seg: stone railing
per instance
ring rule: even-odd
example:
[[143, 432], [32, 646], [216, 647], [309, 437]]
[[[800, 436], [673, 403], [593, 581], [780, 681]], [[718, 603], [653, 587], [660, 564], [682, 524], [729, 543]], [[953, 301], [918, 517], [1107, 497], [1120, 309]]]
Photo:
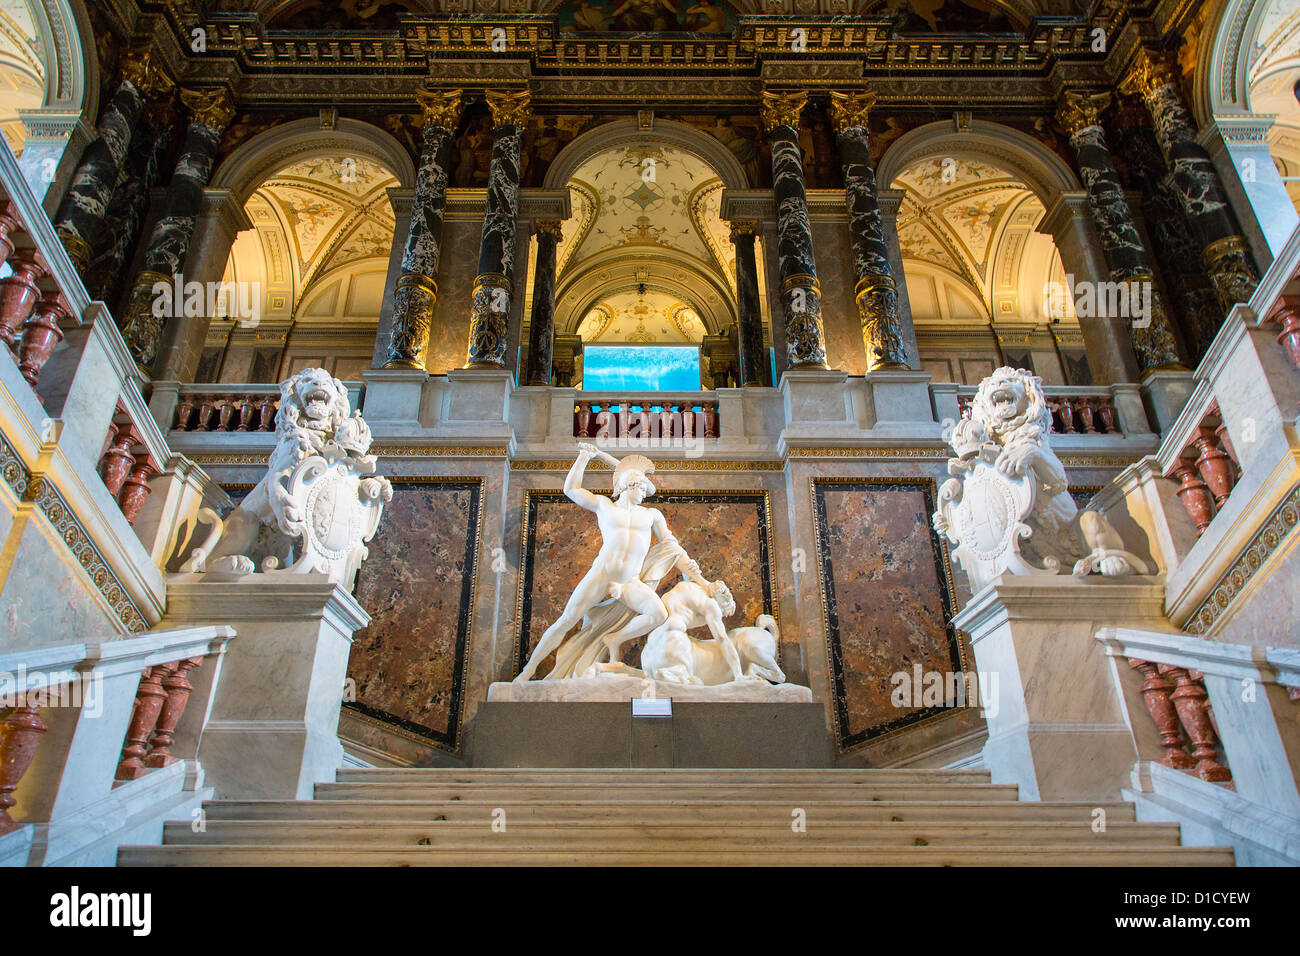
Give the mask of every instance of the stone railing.
[[574, 405], [573, 436], [579, 438], [651, 437], [664, 439], [689, 435], [698, 438], [718, 438], [721, 433], [718, 398], [711, 392], [688, 393], [608, 393], [582, 392]]
[[[63, 863], [100, 865], [113, 862], [115, 846], [105, 846], [106, 820], [136, 836], [142, 805], [157, 807], [157, 828], [165, 816], [185, 815], [204, 798], [196, 755], [219, 677], [221, 661], [235, 630], [222, 626], [203, 626], [151, 633], [132, 639], [59, 645], [0, 655], [0, 719], [0, 863], [41, 865]], [[114, 791], [133, 786], [130, 798]], [[187, 803], [183, 794], [195, 792]]]
[[[279, 384], [246, 383], [210, 384], [196, 383], [156, 382], [153, 389], [150, 406], [154, 419], [160, 427], [170, 431], [172, 441], [184, 444], [188, 435], [224, 433], [273, 433], [280, 402]], [[364, 382], [345, 382], [351, 409], [360, 408], [364, 389]]]
[[1217, 512], [1223, 509], [1241, 473], [1226, 424], [1207, 383], [1201, 381], [1186, 405], [1183, 413], [1168, 432], [1157, 455], [1164, 476], [1177, 484], [1177, 494], [1199, 534], [1204, 533]]
[[[1053, 433], [1065, 435], [1104, 435], [1149, 434], [1150, 430], [1144, 414], [1139, 415], [1141, 411], [1140, 396], [1135, 406], [1131, 399], [1136, 396], [1136, 387], [1115, 386], [1074, 387], [1046, 386], [1044, 391], [1051, 413]], [[955, 386], [955, 393], [959, 417], [963, 416], [977, 391], [977, 386]], [[942, 388], [944, 383], [936, 383], [932, 388]]]
[[24, 224], [24, 217], [12, 199], [0, 199], [0, 261], [8, 266], [10, 274], [0, 280], [0, 340], [10, 351], [24, 377], [32, 387], [36, 389], [43, 368], [58, 343], [63, 340], [66, 329], [80, 324], [50, 264], [36, 247], [35, 240]]
[[[1300, 787], [1294, 768], [1300, 758], [1300, 710], [1294, 691], [1300, 683], [1300, 650], [1270, 647], [1255, 647], [1202, 639], [1183, 633], [1124, 627], [1103, 627], [1094, 634], [1111, 660], [1121, 708], [1133, 734], [1140, 760], [1160, 764], [1234, 791], [1256, 809], [1250, 814], [1263, 821], [1273, 817], [1282, 829], [1300, 826]], [[1292, 845], [1287, 853], [1300, 862], [1300, 846]]]

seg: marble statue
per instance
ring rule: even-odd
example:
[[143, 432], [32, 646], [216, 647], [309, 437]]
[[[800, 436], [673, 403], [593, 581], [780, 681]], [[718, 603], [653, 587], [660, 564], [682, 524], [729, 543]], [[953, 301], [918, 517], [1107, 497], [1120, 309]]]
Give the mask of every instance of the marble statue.
[[1028, 371], [1002, 367], [983, 380], [966, 414], [954, 429], [950, 442], [956, 456], [948, 460], [949, 480], [940, 488], [938, 508], [933, 516], [934, 528], [958, 546], [953, 553], [976, 591], [1004, 572], [1019, 574], [1057, 574], [1065, 562], [1072, 562], [1075, 576], [1098, 572], [1107, 577], [1149, 572], [1144, 561], [1124, 548], [1122, 539], [1101, 513], [1092, 511], [1079, 512], [1069, 492], [1065, 468], [1050, 446], [1051, 418], [1039, 378]]
[[[376, 456], [369, 454], [372, 433], [358, 411], [351, 412], [345, 386], [323, 369], [311, 368], [300, 371], [280, 385], [280, 403], [276, 418], [276, 445], [270, 456], [267, 473], [225, 520], [209, 508], [199, 510], [199, 520], [211, 526], [211, 532], [180, 570], [184, 573], [216, 571], [243, 575], [256, 570], [252, 554], [266, 525], [294, 541], [300, 557], [286, 570], [291, 573], [324, 572], [336, 583], [350, 584], [368, 551], [364, 544], [374, 536], [386, 502], [392, 499], [392, 487], [386, 478], [375, 476]], [[280, 557], [271, 554], [262, 561], [263, 572], [279, 569]]]
[[[669, 617], [648, 636], [646, 645], [641, 654], [641, 670], [647, 678], [679, 684], [718, 685], [740, 680], [785, 682], [785, 676], [775, 659], [778, 634], [775, 618], [760, 614], [755, 626], [724, 630], [721, 621], [735, 612], [735, 602], [724, 582], [719, 581], [707, 590], [685, 579], [663, 596]], [[692, 638], [687, 631], [699, 625], [707, 626], [715, 639], [709, 641]]]

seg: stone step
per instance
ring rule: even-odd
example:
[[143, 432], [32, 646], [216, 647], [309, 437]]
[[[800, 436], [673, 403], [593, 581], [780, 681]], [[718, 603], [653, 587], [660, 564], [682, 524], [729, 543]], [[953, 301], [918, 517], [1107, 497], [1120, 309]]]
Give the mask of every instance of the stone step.
[[580, 799], [612, 802], [636, 800], [725, 803], [781, 799], [791, 800], [796, 807], [808, 801], [827, 800], [887, 801], [963, 799], [1017, 801], [1017, 788], [1013, 785], [978, 784], [826, 784], [822, 783], [772, 784], [761, 783], [726, 785], [707, 783], [608, 783], [589, 785], [564, 783], [511, 785], [504, 784], [366, 783], [317, 783], [314, 792], [316, 800], [372, 799], [438, 801], [464, 800], [526, 802], [536, 800]]
[[552, 768], [342, 768], [337, 773], [337, 783], [431, 783], [440, 785], [557, 784], [585, 785], [611, 783], [635, 783], [639, 784], [682, 783], [728, 785], [759, 783], [822, 783], [843, 785], [876, 784], [949, 784], [990, 783], [990, 773], [982, 770], [845, 769], [665, 769], [639, 768], [599, 770]]
[[[209, 801], [203, 805], [207, 821], [263, 820], [268, 821], [445, 821], [481, 823], [497, 808], [505, 809], [508, 821], [552, 823], [691, 823], [696, 822], [789, 824], [792, 806], [789, 801], [750, 801], [734, 804], [633, 800], [610, 803], [591, 801], [549, 800], [524, 803], [512, 801], [427, 801], [339, 800], [317, 801]], [[879, 802], [851, 800], [847, 801], [806, 801], [800, 804], [810, 820], [830, 822], [881, 822], [1092, 821], [1095, 809], [1105, 810], [1107, 823], [1134, 822], [1136, 818], [1132, 803], [1054, 802], [1043, 803], [978, 800]]]
[[449, 851], [436, 847], [389, 847], [354, 844], [333, 846], [229, 845], [193, 846], [124, 847], [119, 852], [119, 866], [329, 866], [334, 867], [397, 866], [823, 866], [1136, 866], [1231, 866], [1234, 860], [1230, 848], [1141, 847], [933, 846], [894, 847], [809, 845], [794, 853], [789, 848], [597, 850], [511, 848], [488, 850]]
[[843, 846], [918, 846], [935, 845], [1040, 846], [1073, 845], [1178, 846], [1178, 824], [1110, 823], [1104, 832], [1094, 832], [1089, 822], [943, 823], [864, 823], [808, 821], [805, 832], [794, 832], [789, 819], [758, 823], [596, 823], [540, 824], [511, 820], [507, 813], [505, 832], [494, 832], [487, 816], [478, 822], [310, 821], [209, 821], [204, 832], [195, 833], [190, 822], [166, 823], [163, 843], [170, 845], [383, 845], [392, 847], [430, 845], [452, 852], [498, 849], [504, 847], [583, 851], [683, 848], [731, 850], [784, 846], [798, 853], [810, 843]]

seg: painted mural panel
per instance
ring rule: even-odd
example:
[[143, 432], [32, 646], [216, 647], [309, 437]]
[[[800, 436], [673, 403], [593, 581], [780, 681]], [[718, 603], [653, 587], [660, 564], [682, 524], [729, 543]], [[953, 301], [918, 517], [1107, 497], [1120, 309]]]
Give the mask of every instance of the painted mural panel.
[[[690, 556], [698, 562], [706, 579], [724, 579], [736, 600], [737, 611], [726, 623], [728, 627], [752, 624], [760, 613], [777, 615], [772, 572], [771, 521], [767, 496], [762, 492], [665, 492], [656, 495], [646, 503], [661, 510], [671, 530]], [[558, 618], [575, 585], [588, 570], [600, 547], [600, 536], [594, 516], [566, 498], [562, 492], [528, 492], [523, 537], [516, 672], [521, 668], [547, 626]], [[624, 660], [636, 664], [643, 639], [626, 645]], [[662, 581], [661, 592], [676, 584], [676, 575]], [[538, 673], [544, 676], [552, 666], [553, 658], [540, 667]]]
[[948, 711], [941, 707], [896, 707], [891, 700], [893, 674], [900, 672], [956, 673], [962, 666], [955, 630], [948, 623], [954, 612], [953, 591], [946, 553], [930, 522], [936, 494], [934, 480], [928, 479], [814, 479], [812, 489], [820, 581], [822, 589], [836, 739], [842, 751]]
[[358, 601], [373, 617], [369, 626], [356, 634], [348, 666], [348, 677], [355, 680], [357, 700], [343, 706], [454, 751], [458, 749], [480, 527], [482, 484], [480, 480], [392, 480], [394, 495], [359, 573], [354, 593]]

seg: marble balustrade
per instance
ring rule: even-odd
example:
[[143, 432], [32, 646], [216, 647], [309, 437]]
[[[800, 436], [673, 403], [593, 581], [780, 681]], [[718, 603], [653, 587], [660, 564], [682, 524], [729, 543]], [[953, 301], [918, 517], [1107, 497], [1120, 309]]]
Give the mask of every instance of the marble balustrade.
[[688, 435], [697, 438], [717, 438], [721, 435], [718, 402], [711, 392], [702, 392], [696, 395], [674, 396], [662, 392], [641, 396], [592, 393], [583, 392], [575, 407], [573, 436], [577, 438], [626, 437], [680, 438]]
[[[1124, 420], [1117, 407], [1118, 402], [1111, 386], [1090, 387], [1048, 386], [1043, 389], [1052, 415], [1052, 431], [1056, 434], [1089, 435], [1122, 435], [1131, 430], [1136, 433], [1138, 429], [1126, 429]], [[978, 389], [974, 386], [959, 386], [956, 390], [958, 410], [964, 415]]]

